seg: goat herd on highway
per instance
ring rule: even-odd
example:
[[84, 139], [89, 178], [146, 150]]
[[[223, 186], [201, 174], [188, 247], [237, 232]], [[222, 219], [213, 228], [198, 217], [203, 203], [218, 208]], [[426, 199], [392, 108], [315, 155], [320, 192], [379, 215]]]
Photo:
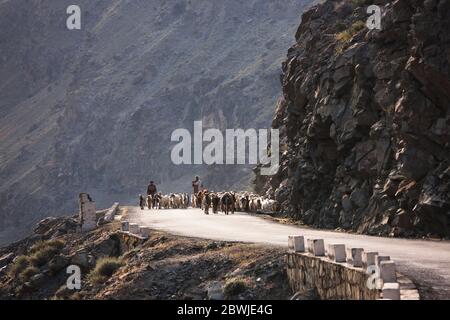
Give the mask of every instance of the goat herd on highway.
[[261, 212], [273, 212], [277, 211], [278, 207], [277, 201], [264, 198], [264, 197], [248, 192], [210, 192], [206, 189], [190, 195], [186, 193], [173, 193], [165, 196], [161, 192], [147, 195], [147, 199], [140, 195], [140, 206], [143, 211], [145, 208], [152, 209], [186, 209], [190, 207], [195, 208], [200, 208], [205, 214], [209, 214], [211, 209], [214, 214], [221, 212], [227, 215], [236, 212], [250, 212], [254, 213]]

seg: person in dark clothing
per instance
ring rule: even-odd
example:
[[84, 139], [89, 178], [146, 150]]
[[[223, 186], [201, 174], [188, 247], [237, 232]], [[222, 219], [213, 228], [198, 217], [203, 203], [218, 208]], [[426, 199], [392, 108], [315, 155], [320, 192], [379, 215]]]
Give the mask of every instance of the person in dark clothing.
[[155, 183], [154, 185], [154, 181], [150, 181], [150, 182], [147, 189], [147, 195], [152, 195], [152, 196], [156, 194], [157, 193], [157, 189]]
[[153, 207], [156, 207], [157, 201], [156, 197], [155, 196], [157, 193], [157, 188], [155, 184], [154, 185], [154, 181], [150, 181], [150, 182], [147, 189], [147, 195], [150, 195], [152, 197], [153, 203]]
[[200, 181], [199, 176], [196, 176], [194, 181], [193, 179], [192, 183], [193, 191], [195, 195], [198, 194], [199, 191], [201, 191], [200, 188], [202, 187], [201, 180]]

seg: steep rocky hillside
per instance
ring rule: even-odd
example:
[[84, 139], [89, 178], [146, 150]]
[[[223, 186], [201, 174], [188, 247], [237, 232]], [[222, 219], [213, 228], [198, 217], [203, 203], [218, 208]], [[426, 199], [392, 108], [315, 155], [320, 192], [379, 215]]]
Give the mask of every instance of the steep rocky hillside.
[[374, 1], [382, 7], [382, 31], [368, 29], [365, 25], [367, 18], [366, 7], [371, 1], [328, 1], [305, 13], [296, 35], [296, 44], [290, 48], [287, 59], [284, 63], [282, 77], [284, 98], [278, 102], [273, 127], [281, 129], [283, 155], [280, 171], [263, 186], [258, 186], [282, 203], [284, 211], [310, 225], [327, 228], [341, 228], [365, 233], [400, 236], [421, 235], [450, 236], [450, 230], [450, 22], [450, 0], [421, 1], [398, 0], [394, 1]]
[[154, 179], [164, 191], [177, 191], [189, 189], [192, 175], [202, 174], [206, 183], [213, 188], [243, 187], [249, 180], [251, 168], [236, 168], [174, 167], [170, 160], [170, 133], [177, 128], [192, 128], [194, 120], [203, 119], [205, 125], [220, 128], [270, 127], [271, 111], [280, 92], [279, 74], [281, 61], [291, 43], [302, 13], [312, 0], [187, 1], [123, 0], [76, 1], [82, 11], [82, 31], [66, 30], [66, 7], [74, 3], [66, 0], [2, 0], [0, 4], [0, 143], [0, 242], [4, 242], [42, 217], [54, 214], [71, 213], [77, 209], [77, 194], [83, 190], [92, 194], [99, 207], [109, 205], [113, 201], [129, 201], [142, 191], [149, 179]]
[[[20, 241], [0, 249], [0, 299], [4, 300], [31, 299], [35, 300], [50, 299], [67, 299], [76, 300], [87, 299], [166, 300], [173, 299], [190, 300], [215, 299], [289, 299], [293, 294], [289, 286], [284, 264], [285, 250], [280, 248], [179, 237], [154, 230], [146, 241], [119, 232], [120, 222], [114, 222], [88, 233], [76, 233], [76, 220], [64, 218], [47, 218], [38, 224], [31, 235]], [[70, 290], [66, 284], [69, 276], [66, 271], [69, 265], [78, 265], [81, 270], [81, 290]], [[305, 294], [304, 299], [314, 298]]]

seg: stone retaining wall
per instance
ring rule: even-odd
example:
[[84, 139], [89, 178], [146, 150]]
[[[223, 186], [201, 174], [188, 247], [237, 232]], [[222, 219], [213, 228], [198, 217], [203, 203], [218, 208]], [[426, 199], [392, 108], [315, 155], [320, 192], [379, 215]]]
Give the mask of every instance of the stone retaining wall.
[[376, 252], [365, 252], [363, 248], [346, 248], [344, 244], [330, 244], [326, 247], [323, 239], [308, 239], [306, 248], [304, 236], [290, 236], [288, 240], [289, 250], [286, 257], [287, 274], [291, 288], [297, 293], [310, 293], [312, 289], [322, 300], [375, 300], [379, 299], [394, 300], [419, 300], [419, 294], [413, 283], [406, 277], [396, 272], [395, 263], [387, 256], [383, 256]]
[[341, 300], [372, 300], [380, 298], [380, 290], [369, 290], [367, 285], [368, 276], [362, 269], [354, 268], [341, 264], [333, 262], [323, 257], [316, 257], [308, 253], [303, 254], [299, 253], [288, 253], [286, 258], [287, 262], [287, 273], [291, 287], [296, 292], [306, 292], [314, 288], [320, 298], [326, 300], [334, 299]]
[[135, 248], [140, 245], [144, 243], [147, 239], [130, 233], [128, 232], [119, 231], [118, 236], [119, 234], [120, 244], [120, 248], [121, 252], [126, 252]]

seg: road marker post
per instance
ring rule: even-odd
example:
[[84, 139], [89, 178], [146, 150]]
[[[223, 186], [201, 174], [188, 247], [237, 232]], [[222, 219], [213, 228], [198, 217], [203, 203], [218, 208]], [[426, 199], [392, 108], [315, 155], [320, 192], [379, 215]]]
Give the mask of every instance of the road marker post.
[[305, 248], [304, 237], [302, 236], [289, 236], [288, 239], [288, 247], [289, 251], [294, 252], [305, 252]]
[[335, 262], [342, 263], [342, 262], [346, 262], [346, 252], [345, 245], [343, 244], [330, 244], [328, 247], [328, 255], [329, 259]]
[[308, 251], [314, 255], [315, 256], [325, 256], [325, 251], [324, 240], [322, 239], [308, 239]]
[[362, 254], [364, 251], [364, 249], [362, 248], [347, 248], [347, 263], [348, 263], [355, 267], [361, 267], [363, 266], [362, 259]]
[[380, 276], [383, 281], [383, 283], [393, 283], [397, 282], [396, 271], [396, 266], [394, 261], [382, 261], [380, 264]]

